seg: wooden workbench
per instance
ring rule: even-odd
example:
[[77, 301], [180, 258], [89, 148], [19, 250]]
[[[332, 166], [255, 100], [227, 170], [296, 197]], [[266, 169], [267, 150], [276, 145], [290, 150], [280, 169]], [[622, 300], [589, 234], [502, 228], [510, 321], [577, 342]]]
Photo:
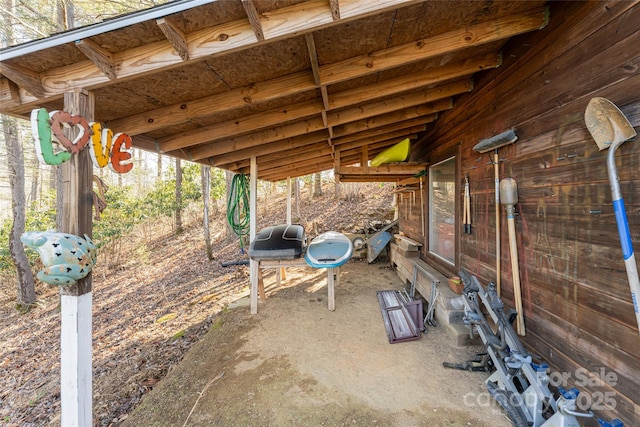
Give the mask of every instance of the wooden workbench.
[[[290, 260], [262, 260], [257, 263], [257, 282], [254, 287], [252, 282], [251, 291], [253, 293], [257, 291], [261, 300], [266, 301], [266, 295], [264, 289], [263, 277], [262, 270], [269, 268], [276, 268], [276, 286], [280, 285], [282, 276], [286, 267], [303, 267], [314, 268], [309, 266], [303, 258], [297, 258]], [[339, 286], [339, 267], [327, 268], [328, 310], [335, 311], [335, 282], [337, 281]], [[251, 313], [257, 313], [257, 298], [251, 297]]]

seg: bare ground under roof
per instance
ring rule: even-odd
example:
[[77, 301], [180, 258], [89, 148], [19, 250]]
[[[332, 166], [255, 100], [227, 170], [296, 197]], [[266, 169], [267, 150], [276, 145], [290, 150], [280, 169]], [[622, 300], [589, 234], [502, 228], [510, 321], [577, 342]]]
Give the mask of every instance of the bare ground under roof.
[[252, 316], [242, 300], [223, 315], [211, 330], [146, 398], [123, 425], [132, 426], [198, 425], [203, 426], [476, 426], [498, 427], [511, 425], [484, 388], [485, 373], [450, 370], [443, 367], [442, 362], [467, 360], [478, 347], [456, 347], [443, 328], [430, 327], [421, 340], [392, 344], [388, 341], [376, 295], [377, 290], [400, 289], [403, 281], [384, 263], [368, 264], [364, 261], [352, 261], [342, 268], [341, 283], [336, 289], [336, 311], [327, 311], [326, 275], [323, 270], [304, 268], [288, 269], [287, 281], [276, 289], [273, 276], [267, 281], [268, 299], [259, 305], [259, 313]]

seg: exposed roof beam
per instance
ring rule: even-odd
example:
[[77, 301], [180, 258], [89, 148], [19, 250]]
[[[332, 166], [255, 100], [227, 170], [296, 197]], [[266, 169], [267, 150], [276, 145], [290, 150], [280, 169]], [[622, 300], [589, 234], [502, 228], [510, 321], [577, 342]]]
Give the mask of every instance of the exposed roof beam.
[[[249, 157], [257, 154], [259, 163], [269, 163], [268, 168], [288, 165], [292, 162], [297, 163], [307, 159], [324, 155], [330, 155], [337, 149], [348, 154], [365, 146], [370, 146], [372, 156], [383, 149], [396, 143], [402, 138], [408, 137], [412, 139], [416, 138], [418, 132], [424, 131], [426, 127], [424, 123], [434, 120], [435, 114], [422, 119], [423, 123], [417, 123], [417, 120], [412, 120], [386, 127], [375, 133], [369, 131], [353, 136], [353, 141], [330, 147], [322, 143], [326, 138], [326, 134], [316, 132], [316, 136], [305, 135], [301, 138], [291, 139], [262, 145], [248, 149], [225, 153], [214, 158], [209, 159], [208, 164], [230, 170], [237, 170], [249, 166]], [[293, 161], [291, 156], [284, 154], [289, 150], [295, 150]]]
[[135, 135], [174, 125], [215, 113], [225, 112], [255, 104], [280, 98], [286, 96], [300, 93], [316, 88], [308, 72], [300, 72], [288, 76], [235, 89], [196, 100], [180, 103], [116, 120], [109, 121], [109, 125], [114, 129], [127, 129], [128, 135]]
[[[398, 138], [393, 138], [391, 139], [384, 139], [374, 143], [366, 144], [361, 145], [348, 148], [341, 146], [339, 151], [341, 157], [348, 157], [351, 155], [355, 155], [362, 151], [366, 148], [366, 150], [369, 154], [369, 156], [366, 156], [366, 161], [375, 157], [378, 153], [383, 151], [387, 148], [394, 145], [394, 144], [398, 143]], [[404, 133], [403, 137], [413, 140], [417, 138], [417, 133], [408, 134]]]
[[17, 85], [12, 81], [6, 78], [0, 78], [0, 104], [7, 106], [19, 105], [20, 98], [19, 97], [19, 89]]
[[319, 66], [315, 44], [314, 38], [312, 33], [306, 33], [305, 36], [306, 43], [311, 66], [314, 79], [314, 82], [317, 87], [325, 87], [325, 90], [322, 92], [323, 104], [327, 110], [328, 108], [328, 103], [326, 87], [321, 84], [320, 77]]
[[344, 151], [360, 147], [364, 145], [369, 145], [378, 143], [382, 141], [386, 141], [393, 140], [397, 143], [408, 134], [412, 134], [424, 131], [426, 128], [426, 123], [432, 122], [435, 115], [433, 115], [423, 119], [419, 119], [425, 123], [417, 123], [418, 120], [413, 120], [399, 124], [385, 131], [365, 132], [350, 136], [348, 140], [336, 142], [335, 147], [336, 151]]
[[[0, 72], [9, 79], [19, 86], [22, 87], [35, 97], [43, 97], [45, 92], [41, 79], [39, 74], [33, 71], [23, 67], [15, 65], [10, 65], [4, 62], [0, 62]], [[6, 98], [6, 95], [2, 93], [2, 98]], [[3, 85], [3, 87], [9, 88], [9, 85]]]
[[[298, 149], [313, 143], [325, 141], [328, 137], [327, 133], [315, 131], [311, 133], [311, 129], [324, 129], [318, 118], [308, 121], [295, 123], [277, 128], [264, 131], [259, 134], [252, 134], [222, 141], [214, 144], [200, 146], [191, 150], [191, 157], [195, 162], [209, 157], [208, 164], [225, 168], [226, 164], [240, 161], [254, 155], [262, 156], [273, 153], [281, 153], [288, 149]], [[371, 143], [376, 136], [385, 135], [386, 138], [398, 138], [409, 132], [419, 132], [425, 130], [424, 124], [434, 120], [436, 115], [416, 118], [412, 120], [396, 122], [385, 126], [381, 123], [381, 128], [353, 134], [336, 142], [344, 144], [354, 141], [363, 140], [359, 145]], [[292, 138], [297, 135], [297, 140]], [[314, 126], [310, 126], [313, 122]]]
[[278, 181], [283, 180], [289, 177], [308, 175], [318, 172], [333, 169], [333, 161], [329, 156], [327, 158], [312, 164], [301, 167], [284, 167], [268, 172], [270, 173], [259, 172], [259, 178], [268, 181]]
[[388, 96], [407, 91], [416, 90], [426, 86], [471, 75], [482, 70], [499, 67], [501, 63], [501, 54], [491, 53], [463, 61], [461, 61], [408, 74], [395, 78], [378, 82], [374, 85], [364, 86], [332, 94], [329, 104], [329, 109], [333, 110], [354, 104]]
[[509, 16], [469, 26], [464, 29], [456, 30], [432, 37], [393, 47], [369, 54], [349, 59], [322, 67], [320, 71], [320, 77], [323, 84], [332, 84], [347, 80], [362, 74], [365, 69], [370, 73], [377, 72], [470, 47], [504, 39], [546, 26], [548, 18], [545, 8], [533, 10], [523, 14]]
[[330, 3], [325, 0], [312, 0], [283, 8], [263, 13], [264, 18], [262, 22], [263, 29], [266, 40], [275, 39], [294, 33], [301, 33], [329, 26], [334, 23], [360, 18], [374, 13], [378, 13], [389, 10], [420, 2], [415, 0], [349, 0], [341, 12], [341, 17], [339, 21], [334, 20], [332, 11], [330, 7]]
[[[181, 103], [109, 122], [110, 127], [118, 129], [127, 129], [128, 135], [134, 135], [173, 125], [207, 115], [214, 111], [218, 113], [243, 107], [314, 89], [315, 85], [306, 71], [281, 78], [268, 81], [203, 98], [190, 102]], [[331, 99], [339, 99], [334, 105], [339, 106], [349, 106], [347, 92], [353, 92], [353, 103], [361, 102], [366, 98], [371, 98], [378, 93], [392, 95], [392, 88], [399, 91], [418, 88], [420, 81], [425, 86], [438, 81], [435, 77], [440, 73], [427, 71], [409, 75], [407, 81], [413, 82], [409, 87], [398, 83], [395, 78], [392, 83], [382, 82], [376, 85], [369, 85], [355, 91], [349, 91], [333, 94]], [[480, 59], [466, 62], [472, 64], [467, 67], [458, 63], [461, 68], [460, 75], [469, 75], [478, 70], [477, 66], [481, 63], [489, 64], [490, 61], [484, 62]], [[446, 72], [440, 76], [444, 79], [450, 78], [453, 74]], [[496, 59], [498, 55], [489, 55]]]
[[[219, 167], [228, 168], [230, 163], [238, 163], [244, 167], [249, 165], [248, 160], [253, 154], [264, 160], [268, 159], [275, 164], [291, 161], [297, 162], [305, 159], [310, 151], [321, 152], [325, 155], [330, 155], [335, 149], [324, 144], [317, 144], [325, 141], [327, 137], [326, 132], [316, 132], [312, 134], [306, 134], [299, 138], [282, 140], [238, 150], [225, 152], [209, 159], [208, 164]], [[425, 129], [424, 125], [416, 125], [412, 122], [405, 122], [405, 129], [389, 133], [381, 131], [377, 135], [363, 134], [361, 140], [350, 144], [341, 146], [345, 149], [351, 149], [378, 142], [394, 139], [396, 143], [399, 137], [406, 137], [407, 132], [416, 133]], [[294, 161], [282, 154], [288, 150], [295, 150]], [[430, 118], [424, 118], [426, 122]]]
[[364, 118], [371, 117], [405, 108], [430, 102], [471, 91], [473, 88], [473, 81], [469, 79], [422, 90], [418, 92], [409, 93], [404, 95], [399, 95], [393, 98], [359, 106], [355, 108], [351, 108], [330, 113], [328, 118], [330, 125], [335, 126]]
[[[285, 179], [289, 176], [298, 176], [307, 175], [326, 170], [334, 169], [334, 162], [329, 158], [322, 158], [315, 161], [305, 162], [305, 166], [291, 165], [278, 168], [259, 171], [259, 178], [270, 181], [277, 181]], [[371, 174], [371, 181], [393, 181], [409, 177], [423, 170], [426, 165], [422, 164], [412, 163], [413, 166], [404, 164], [399, 170], [400, 174], [391, 174], [386, 167], [379, 171], [373, 168], [373, 172], [381, 172], [378, 174]], [[361, 159], [359, 154], [350, 155], [343, 159], [341, 159], [342, 165], [349, 165], [359, 163]]]
[[186, 36], [183, 33], [170, 18], [165, 17], [155, 20], [158, 26], [178, 54], [184, 61], [188, 61], [190, 58]]
[[251, 26], [258, 41], [264, 41], [265, 37], [262, 28], [262, 26], [259, 15], [255, 6], [252, 0], [242, 0], [242, 4], [244, 8]]
[[[312, 0], [266, 13], [262, 24], [266, 41], [287, 37], [297, 33], [304, 33], [365, 16], [372, 13], [404, 6], [417, 2], [414, 0], [382, 0], [374, 2], [367, 0], [350, 0], [350, 15], [343, 15], [340, 21], [333, 21], [328, 3], [324, 0]], [[243, 19], [203, 29], [185, 35], [188, 44], [190, 60], [202, 60], [214, 55], [247, 48], [258, 42], [253, 29], [247, 20]], [[90, 89], [103, 85], [109, 81], [108, 77], [96, 73], [96, 65], [88, 61], [72, 64], [45, 72], [41, 76], [44, 94], [38, 95], [21, 94], [21, 101], [24, 111], [28, 111], [38, 99], [55, 97], [74, 89]], [[142, 74], [152, 73], [182, 65], [184, 61], [173, 54], [174, 48], [166, 39], [113, 54], [114, 61], [119, 64], [118, 79], [122, 80]], [[2, 62], [13, 54], [3, 50], [0, 53]]]
[[[300, 152], [300, 157], [299, 161], [293, 160], [289, 157], [284, 157], [275, 153], [268, 154], [258, 157], [257, 159], [261, 172], [266, 174], [273, 173], [282, 173], [283, 170], [289, 170], [294, 167], [305, 166], [319, 162], [326, 161], [325, 156], [330, 156], [333, 150], [322, 141], [296, 149], [296, 158]], [[249, 166], [249, 162], [246, 158], [239, 161], [222, 165], [223, 168], [233, 170], [240, 170]]]
[[[284, 111], [280, 109], [272, 110], [245, 117], [240, 120], [232, 120], [192, 131], [159, 139], [159, 144], [161, 151], [166, 152], [207, 143], [211, 146], [195, 147], [191, 152], [193, 160], [197, 160], [234, 150], [251, 147], [260, 143], [266, 143], [271, 138], [282, 139], [326, 127], [323, 122], [318, 124], [318, 119], [312, 119], [306, 120], [300, 124], [296, 123], [281, 126], [275, 129], [269, 129], [263, 130], [267, 136], [264, 140], [260, 134], [242, 137], [234, 137], [235, 142], [222, 141], [212, 144], [213, 141], [227, 139], [239, 134], [253, 132], [272, 126], [276, 126], [287, 121], [319, 114], [322, 108], [319, 103], [300, 103]], [[333, 113], [329, 117], [329, 124], [338, 125], [367, 118], [413, 106], [434, 101], [471, 90], [473, 82], [469, 81], [455, 82], [439, 87], [432, 88], [421, 92]]]
[[[306, 135], [318, 131], [323, 131], [325, 128], [320, 116], [303, 121], [284, 125], [264, 130], [258, 133], [238, 136], [239, 137], [229, 138], [210, 144], [194, 147], [191, 151], [191, 155], [194, 160], [199, 160], [233, 151], [247, 149], [256, 146], [299, 136], [303, 139]], [[324, 134], [322, 138], [326, 140], [328, 135]]]
[[150, 9], [134, 12], [81, 28], [52, 35], [44, 39], [37, 40], [6, 48], [0, 49], [0, 61], [2, 61], [68, 43], [70, 43], [100, 34], [116, 30], [142, 22], [177, 13], [211, 2], [213, 0], [179, 0], [156, 6]]
[[209, 159], [209, 164], [216, 166], [220, 166], [228, 163], [237, 162], [241, 160], [250, 158], [252, 155], [259, 156], [275, 153], [281, 153], [287, 150], [296, 150], [309, 145], [325, 141], [327, 137], [326, 131], [323, 130], [305, 134], [295, 138], [287, 138], [252, 147], [242, 148], [232, 151], [226, 151], [214, 156]]
[[331, 145], [331, 139], [333, 136], [333, 130], [331, 126], [329, 126], [327, 115], [327, 111], [329, 108], [329, 100], [326, 85], [322, 85], [320, 81], [319, 66], [313, 33], [305, 33], [305, 38], [315, 84], [320, 90], [323, 107], [321, 114], [323, 122], [329, 133], [328, 144]]
[[451, 98], [446, 98], [432, 103], [424, 104], [394, 111], [390, 113], [380, 115], [344, 124], [335, 128], [334, 131], [335, 137], [339, 140], [340, 137], [351, 135], [355, 133], [378, 128], [389, 125], [393, 125], [411, 119], [422, 118], [426, 115], [452, 109], [453, 103]]
[[201, 128], [168, 137], [157, 139], [162, 152], [167, 152], [212, 141], [226, 138], [245, 133], [251, 132], [285, 123], [289, 121], [301, 119], [315, 115], [319, 115], [322, 108], [319, 102], [303, 102], [293, 105], [289, 108], [280, 108], [259, 113]]
[[[300, 72], [284, 77], [275, 79], [236, 89], [188, 102], [180, 103], [116, 120], [109, 121], [109, 125], [115, 129], [127, 129], [128, 135], [135, 135], [174, 125], [208, 115], [214, 111], [220, 113], [315, 89], [315, 84], [308, 72]], [[332, 94], [331, 101], [327, 100], [326, 87], [322, 85], [323, 107], [328, 101], [331, 109], [343, 107], [382, 95], [387, 96], [400, 91], [414, 90], [422, 86], [433, 84], [455, 77], [469, 75], [481, 69], [499, 65], [499, 54], [489, 54], [478, 58], [441, 67], [444, 71], [428, 70], [410, 74], [402, 78], [386, 81], [356, 89]]]
[[111, 52], [108, 51], [89, 39], [79, 40], [75, 42], [76, 47], [100, 69], [100, 71], [106, 75], [110, 80], [117, 80], [116, 69], [116, 64], [113, 59]]

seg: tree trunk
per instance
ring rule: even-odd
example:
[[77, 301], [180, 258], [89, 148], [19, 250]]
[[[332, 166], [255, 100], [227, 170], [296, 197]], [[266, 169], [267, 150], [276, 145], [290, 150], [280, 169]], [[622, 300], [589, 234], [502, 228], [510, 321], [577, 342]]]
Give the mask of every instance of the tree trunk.
[[33, 170], [31, 186], [30, 194], [28, 200], [29, 204], [33, 207], [33, 203], [39, 200], [38, 195], [38, 191], [40, 178], [40, 174], [39, 161], [35, 157], [32, 162], [33, 164]]
[[[60, 213], [63, 212], [64, 206], [64, 201], [62, 187], [63, 189], [63, 173], [61, 164], [56, 166], [52, 166], [55, 168], [55, 174], [54, 172], [55, 179], [54, 183], [56, 192], [56, 212]], [[56, 230], [60, 232], [63, 228], [63, 216], [60, 214], [56, 214]]]
[[313, 197], [318, 197], [322, 196], [322, 179], [321, 172], [317, 172], [319, 173], [314, 174], [314, 188]]
[[181, 159], [176, 158], [176, 168], [175, 191], [175, 199], [176, 205], [175, 216], [175, 220], [176, 234], [180, 234], [184, 231], [182, 223], [182, 178]]
[[212, 251], [211, 242], [209, 222], [210, 187], [211, 183], [210, 176], [210, 167], [201, 165], [201, 176], [203, 195], [203, 226], [205, 246], [208, 259], [213, 260], [214, 259]]
[[[226, 197], [227, 205], [225, 211], [228, 216], [229, 205], [229, 201], [232, 183], [234, 173], [229, 171], [225, 171], [226, 191]], [[231, 238], [236, 237], [232, 227], [228, 220], [225, 221], [226, 227], [226, 234], [225, 232], [227, 238]], [[236, 217], [236, 222], [238, 219]]]
[[35, 301], [35, 284], [30, 265], [20, 238], [25, 230], [26, 216], [25, 197], [25, 179], [24, 156], [18, 136], [16, 121], [6, 116], [2, 116], [2, 127], [7, 150], [7, 155], [10, 185], [12, 196], [13, 223], [9, 240], [9, 249], [17, 271], [17, 305], [19, 309], [25, 309], [31, 306]]

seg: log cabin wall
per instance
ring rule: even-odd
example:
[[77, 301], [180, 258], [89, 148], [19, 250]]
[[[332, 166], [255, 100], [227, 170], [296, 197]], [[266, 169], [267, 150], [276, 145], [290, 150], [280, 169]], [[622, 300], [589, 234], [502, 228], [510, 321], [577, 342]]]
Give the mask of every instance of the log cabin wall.
[[[640, 125], [640, 47], [640, 8], [638, 2], [550, 2], [550, 23], [544, 30], [514, 39], [503, 48], [503, 65], [476, 78], [474, 91], [460, 98], [415, 147], [411, 158], [432, 164], [456, 154], [458, 190], [456, 197], [456, 266], [447, 265], [428, 253], [428, 236], [422, 236], [420, 201], [429, 194], [426, 185], [423, 194], [403, 193], [398, 200], [402, 231], [410, 238], [425, 242], [421, 257], [450, 275], [462, 268], [477, 276], [484, 285], [496, 278], [494, 173], [491, 153], [481, 154], [472, 149], [479, 141], [514, 128], [519, 140], [498, 150], [500, 178], [511, 177], [517, 181], [519, 199], [515, 217], [526, 330], [523, 342], [551, 365], [552, 385], [560, 384], [558, 373], [569, 377], [565, 387], [577, 386], [581, 391], [580, 407], [589, 402], [598, 416], [608, 419], [618, 417], [628, 426], [640, 424], [640, 342], [613, 210], [606, 164], [606, 151], [600, 151], [583, 123], [587, 102], [594, 96], [606, 97], [620, 107], [638, 132]], [[617, 166], [634, 246], [640, 248], [640, 139], [625, 142], [617, 151]], [[514, 308], [506, 215], [501, 206], [501, 269], [502, 295], [507, 305]], [[462, 234], [462, 189], [465, 175], [470, 181], [472, 234]], [[427, 199], [425, 222], [429, 224]], [[598, 425], [593, 419], [585, 425]]]

